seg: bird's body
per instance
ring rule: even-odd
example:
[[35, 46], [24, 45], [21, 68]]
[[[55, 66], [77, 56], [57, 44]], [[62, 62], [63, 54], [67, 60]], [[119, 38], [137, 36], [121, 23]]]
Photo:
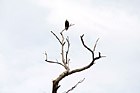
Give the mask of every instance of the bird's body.
[[65, 22], [65, 30], [67, 31], [69, 27], [69, 21], [67, 19]]

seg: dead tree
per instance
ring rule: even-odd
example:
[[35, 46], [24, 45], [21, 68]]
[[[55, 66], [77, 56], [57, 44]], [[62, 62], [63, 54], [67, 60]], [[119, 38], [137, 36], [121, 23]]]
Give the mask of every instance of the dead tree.
[[[52, 30], [51, 32], [56, 38], [59, 42], [61, 46], [61, 52], [62, 62], [56, 61], [52, 61], [48, 60], [47, 55], [47, 54], [45, 51], [46, 59], [45, 61], [49, 63], [53, 63], [63, 66], [65, 69], [65, 71], [58, 76], [54, 81], [53, 79], [53, 84], [52, 93], [57, 93], [58, 88], [60, 87], [59, 82], [64, 78], [67, 76], [68, 76], [77, 72], [80, 72], [85, 70], [89, 68], [93, 65], [95, 61], [103, 57], [105, 56], [101, 56], [101, 55], [100, 51], [97, 57], [94, 56], [94, 52], [96, 48], [97, 43], [99, 39], [97, 39], [97, 40], [93, 48], [94, 49], [89, 48], [85, 43], [83, 39], [84, 35], [84, 34], [81, 36], [80, 36], [82, 44], [83, 44], [84, 48], [85, 48], [91, 53], [92, 57], [92, 61], [87, 65], [83, 67], [72, 70], [70, 70], [69, 63], [70, 59], [68, 57], [69, 50], [70, 46], [69, 37], [67, 36], [66, 40], [63, 34], [64, 30], [65, 31], [67, 30], [65, 29], [61, 31], [60, 34], [62, 39], [60, 39]], [[83, 82], [84, 78], [82, 81], [80, 81], [73, 87], [66, 92], [67, 93], [75, 88], [79, 83]], [[64, 47], [67, 42], [67, 46], [68, 45], [66, 52], [64, 54]], [[73, 25], [71, 23], [69, 27]]]

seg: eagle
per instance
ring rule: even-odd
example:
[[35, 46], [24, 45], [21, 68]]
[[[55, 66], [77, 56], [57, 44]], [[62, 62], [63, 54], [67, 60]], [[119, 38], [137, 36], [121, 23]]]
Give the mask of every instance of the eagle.
[[66, 18], [65, 25], [65, 30], [67, 31], [69, 27], [69, 22]]

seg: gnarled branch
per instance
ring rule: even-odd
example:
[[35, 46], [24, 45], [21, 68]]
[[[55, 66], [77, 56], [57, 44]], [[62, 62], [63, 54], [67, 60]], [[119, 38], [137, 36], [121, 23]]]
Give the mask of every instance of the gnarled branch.
[[[59, 42], [61, 45], [61, 50], [62, 62], [54, 61], [49, 61], [47, 58], [47, 53], [45, 53], [46, 57], [46, 60], [45, 61], [49, 63], [53, 63], [58, 64], [64, 67], [65, 69], [65, 71], [58, 76], [54, 81], [53, 79], [53, 88], [52, 93], [57, 93], [58, 88], [60, 87], [59, 82], [64, 78], [67, 76], [77, 72], [80, 72], [89, 68], [93, 65], [95, 61], [103, 57], [104, 57], [106, 56], [101, 56], [101, 54], [99, 51], [99, 55], [96, 57], [94, 57], [94, 52], [96, 48], [98, 40], [99, 40], [99, 38], [97, 39], [93, 49], [89, 48], [85, 43], [83, 39], [84, 35], [84, 34], [81, 36], [80, 36], [82, 44], [83, 44], [84, 48], [86, 48], [90, 53], [91, 51], [92, 57], [92, 61], [87, 65], [83, 67], [72, 70], [70, 70], [69, 65], [69, 63], [70, 59], [68, 59], [68, 55], [70, 46], [69, 38], [67, 36], [66, 41], [65, 43], [65, 38], [63, 34], [63, 33], [65, 30], [65, 29], [61, 31], [60, 34], [62, 39], [60, 41], [60, 39], [52, 30], [51, 32], [56, 38]], [[65, 93], [67, 93], [72, 90], [80, 83], [84, 81], [84, 79], [80, 81], [74, 86]], [[68, 46], [65, 54], [64, 51], [64, 46], [66, 42], [68, 45]], [[69, 27], [74, 25], [75, 24], [70, 24], [70, 25]]]
[[[85, 48], [92, 53], [92, 60], [88, 65], [81, 68], [75, 69], [70, 71], [68, 70], [64, 72], [60, 75], [58, 75], [60, 76], [53, 81], [54, 83], [55, 81], [55, 85], [56, 83], [58, 87], [59, 82], [64, 78], [67, 76], [77, 72], [80, 72], [89, 68], [93, 65], [96, 60], [101, 58], [105, 56], [101, 56], [101, 54], [99, 51], [99, 56], [94, 58], [94, 51], [89, 48], [84, 42], [83, 37], [85, 35], [81, 35], [83, 36], [80, 36], [81, 40], [82, 43]], [[96, 49], [97, 42], [96, 40], [95, 47]], [[58, 89], [58, 88], [57, 87], [57, 89]]]

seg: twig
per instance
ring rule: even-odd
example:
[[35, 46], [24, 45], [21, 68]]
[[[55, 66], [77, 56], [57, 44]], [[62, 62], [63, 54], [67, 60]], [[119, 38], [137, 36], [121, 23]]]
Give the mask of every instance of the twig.
[[61, 47], [62, 54], [61, 52], [62, 56], [62, 61], [64, 65], [66, 70], [69, 71], [69, 68], [66, 63], [64, 56], [64, 47], [65, 43], [64, 39], [65, 39], [63, 35], [64, 34], [60, 32], [62, 39], [61, 43], [62, 41], [62, 46], [61, 44], [62, 48]]
[[69, 28], [70, 27], [74, 25], [76, 24], [70, 24]]
[[68, 64], [68, 56], [70, 44], [69, 41], [69, 37], [67, 37], [66, 40], [68, 44], [68, 47], [66, 53], [66, 64]]
[[62, 50], [61, 48], [62, 52], [61, 55], [62, 53], [62, 61], [65, 65], [64, 53], [64, 43], [65, 45], [63, 33], [60, 33], [62, 38], [62, 42], [61, 40], [62, 46]]
[[47, 53], [45, 51], [46, 59], [45, 61], [49, 63], [55, 63], [60, 65], [64, 67], [65, 69], [65, 66], [61, 63], [57, 61], [58, 62], [53, 61], [49, 61], [47, 57]]
[[85, 79], [84, 77], [84, 79], [79, 81], [79, 82], [66, 92], [67, 93], [71, 91], [76, 88], [78, 84], [83, 82]]
[[93, 51], [95, 51], [98, 40], [99, 42], [99, 37], [96, 41], [95, 45], [94, 46]]
[[61, 45], [62, 45], [62, 43], [56, 34], [52, 31], [50, 32], [57, 38]]
[[81, 37], [81, 40], [84, 47], [89, 50], [92, 54], [92, 58], [94, 59], [94, 53], [88, 46], [87, 48], [87, 44], [86, 46], [83, 39], [84, 33]]
[[87, 48], [87, 44], [86, 46], [83, 40], [84, 33], [81, 37], [81, 39], [83, 46], [89, 50], [90, 52], [94, 52], [88, 47]]
[[101, 59], [99, 58], [105, 57], [107, 56], [101, 56], [101, 53], [99, 51], [98, 56], [99, 57], [95, 57], [94, 60]]
[[70, 60], [69, 58], [67, 62], [68, 66], [69, 68], [69, 64]]

